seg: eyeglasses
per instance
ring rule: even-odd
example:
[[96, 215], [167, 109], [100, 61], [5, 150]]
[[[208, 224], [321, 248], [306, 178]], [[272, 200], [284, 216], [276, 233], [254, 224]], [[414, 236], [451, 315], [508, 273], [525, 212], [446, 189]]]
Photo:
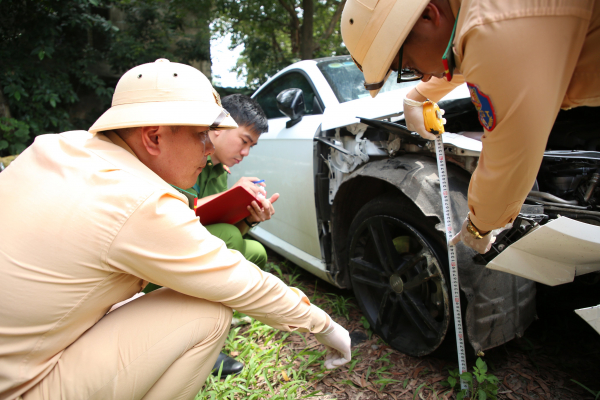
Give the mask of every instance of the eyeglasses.
[[403, 46], [405, 45], [402, 45], [398, 53], [398, 66], [400, 70], [397, 77], [397, 83], [405, 82], [409, 82], [419, 80], [423, 78], [423, 74], [419, 71], [415, 69], [407, 68], [402, 68]]
[[[423, 78], [423, 74], [419, 71], [415, 69], [405, 68], [399, 71], [397, 78], [397, 83], [405, 82], [409, 82], [419, 80]], [[365, 89], [368, 90], [376, 90], [381, 88], [384, 84], [384, 81], [370, 84], [364, 83]], [[402, 65], [403, 45], [402, 45], [397, 55], [398, 62], [398, 66], [401, 67]], [[353, 61], [360, 71], [363, 72], [362, 66], [352, 57]], [[390, 67], [390, 71], [391, 70], [397, 71], [394, 68]]]

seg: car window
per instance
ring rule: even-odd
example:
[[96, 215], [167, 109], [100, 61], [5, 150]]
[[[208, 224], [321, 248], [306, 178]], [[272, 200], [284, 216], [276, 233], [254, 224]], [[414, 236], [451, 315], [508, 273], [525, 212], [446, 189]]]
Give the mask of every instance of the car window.
[[[364, 77], [362, 73], [356, 66], [350, 57], [339, 57], [332, 59], [330, 58], [319, 61], [317, 65], [331, 87], [339, 102], [341, 103], [361, 98], [370, 96], [369, 92], [364, 88]], [[392, 72], [381, 89], [380, 93], [399, 89], [405, 87], [411, 87], [416, 85], [419, 81], [396, 83], [397, 72]]]
[[254, 98], [260, 105], [265, 112], [268, 119], [285, 117], [277, 107], [276, 98], [279, 93], [285, 89], [294, 88], [300, 89], [303, 91], [305, 106], [305, 115], [320, 114], [319, 107], [314, 107], [314, 101], [319, 101], [315, 99], [315, 93], [308, 79], [301, 72], [290, 72], [276, 79], [257, 94]]

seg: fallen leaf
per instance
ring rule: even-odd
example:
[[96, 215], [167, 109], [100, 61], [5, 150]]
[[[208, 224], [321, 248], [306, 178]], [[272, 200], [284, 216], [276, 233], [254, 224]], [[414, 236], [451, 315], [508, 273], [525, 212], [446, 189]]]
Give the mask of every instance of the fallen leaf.
[[418, 368], [416, 368], [413, 372], [412, 377], [416, 379], [417, 378], [419, 373], [426, 367], [422, 366]]
[[536, 381], [540, 386], [543, 390], [547, 396], [551, 396], [549, 395], [551, 394], [547, 385], [540, 379], [536, 378]]
[[520, 371], [513, 369], [514, 372], [529, 380], [533, 380], [534, 379], [530, 376]]
[[281, 371], [283, 378], [286, 381], [290, 381], [290, 379], [287, 374], [286, 371]]
[[437, 377], [430, 381], [427, 382], [430, 384], [434, 384], [434, 383], [447, 379], [443, 376], [438, 376], [440, 377]]

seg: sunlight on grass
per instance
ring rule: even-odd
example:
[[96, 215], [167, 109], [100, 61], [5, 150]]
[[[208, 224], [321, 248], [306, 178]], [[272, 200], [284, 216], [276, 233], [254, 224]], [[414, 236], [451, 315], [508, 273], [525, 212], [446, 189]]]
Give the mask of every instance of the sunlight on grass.
[[[325, 350], [311, 334], [294, 332], [283, 332], [252, 319], [249, 325], [233, 328], [230, 332], [223, 351], [241, 361], [245, 367], [238, 376], [228, 376], [222, 380], [217, 377], [209, 376], [202, 391], [197, 395], [196, 399], [279, 399], [317, 399], [326, 396], [319, 390], [315, 390], [316, 383], [331, 373], [323, 367]], [[279, 264], [267, 263], [265, 270], [274, 274], [291, 286], [295, 286], [304, 292], [314, 292], [303, 285], [299, 279], [300, 272], [295, 265], [285, 261]], [[330, 293], [310, 300], [321, 304], [324, 309], [336, 309], [335, 315], [347, 315], [347, 299]], [[244, 315], [236, 312], [234, 319]], [[336, 397], [327, 396], [328, 400]]]
[[[325, 351], [312, 350], [319, 345], [313, 340], [308, 340], [302, 333], [281, 332], [258, 321], [253, 320], [249, 327], [238, 327], [230, 331], [224, 350], [238, 360], [244, 363], [245, 367], [238, 376], [227, 376], [224, 380], [220, 380], [216, 377], [209, 376], [203, 389], [196, 397], [197, 400], [204, 399], [287, 399], [316, 398], [324, 395], [320, 391], [314, 390], [311, 384], [327, 375], [323, 365]], [[299, 351], [291, 350], [290, 346], [296, 344], [306, 348]], [[287, 340], [292, 336], [294, 341]]]

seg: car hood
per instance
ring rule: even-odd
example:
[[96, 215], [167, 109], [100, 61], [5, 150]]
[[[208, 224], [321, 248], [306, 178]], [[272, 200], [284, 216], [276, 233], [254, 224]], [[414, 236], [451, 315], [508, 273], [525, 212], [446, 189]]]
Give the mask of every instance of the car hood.
[[[360, 122], [358, 117], [374, 119], [380, 119], [403, 115], [403, 100], [405, 96], [413, 87], [408, 87], [393, 91], [381, 93], [376, 98], [367, 97], [327, 107], [324, 112], [321, 129], [326, 130], [338, 128], [354, 124]], [[469, 93], [467, 87], [463, 84], [456, 88], [441, 100], [445, 100], [463, 98], [469, 98]]]

